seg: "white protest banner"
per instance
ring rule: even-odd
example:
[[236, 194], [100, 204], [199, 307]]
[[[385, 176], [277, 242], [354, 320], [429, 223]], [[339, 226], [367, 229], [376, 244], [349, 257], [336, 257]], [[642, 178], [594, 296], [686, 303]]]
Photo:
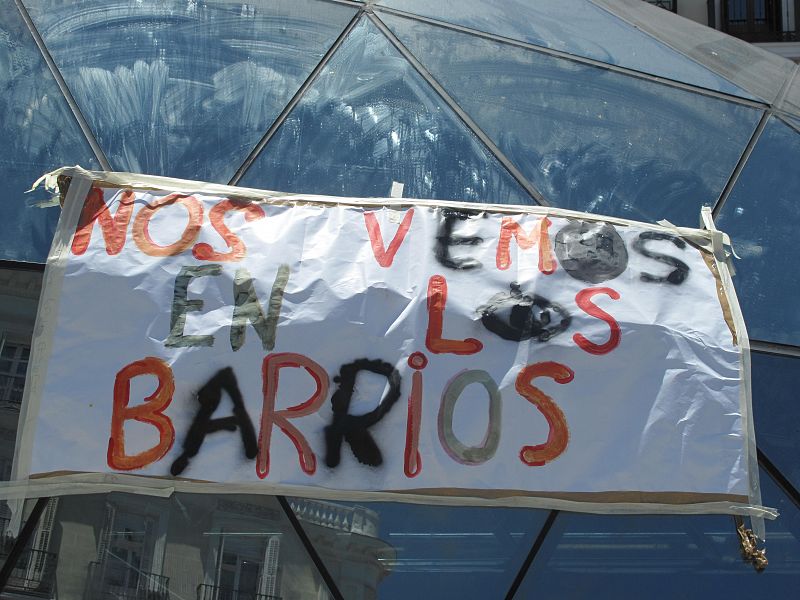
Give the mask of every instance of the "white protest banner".
[[106, 484], [153, 490], [193, 489], [297, 494], [338, 498], [424, 498], [607, 511], [772, 513], [760, 506], [748, 392], [747, 344], [718, 232], [663, 227], [546, 208], [292, 196], [174, 180], [67, 169], [72, 181], [48, 267], [18, 457], [20, 477], [31, 477], [30, 487]]

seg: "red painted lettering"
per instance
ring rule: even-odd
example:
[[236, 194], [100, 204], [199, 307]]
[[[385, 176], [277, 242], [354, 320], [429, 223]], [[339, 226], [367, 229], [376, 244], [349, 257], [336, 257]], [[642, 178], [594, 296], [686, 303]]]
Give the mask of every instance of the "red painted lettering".
[[251, 222], [265, 217], [263, 209], [259, 205], [249, 202], [238, 200], [225, 199], [216, 204], [209, 212], [209, 220], [212, 226], [224, 240], [231, 252], [223, 253], [215, 251], [209, 243], [197, 243], [193, 249], [193, 256], [199, 260], [214, 261], [220, 262], [225, 261], [238, 261], [246, 256], [246, 247], [240, 238], [230, 231], [224, 221], [225, 215], [232, 211], [244, 211], [246, 221]]
[[549, 235], [549, 228], [551, 221], [546, 217], [541, 218], [535, 225], [530, 235], [526, 234], [520, 225], [510, 217], [503, 217], [496, 255], [496, 264], [498, 269], [507, 270], [512, 263], [510, 252], [510, 243], [512, 236], [516, 238], [517, 243], [521, 249], [529, 249], [537, 245], [539, 252], [538, 268], [541, 273], [549, 275], [555, 272], [557, 263], [554, 257]]
[[559, 407], [553, 402], [551, 398], [531, 384], [534, 379], [540, 377], [548, 377], [560, 384], [565, 384], [573, 380], [574, 374], [570, 368], [562, 364], [554, 362], [541, 362], [526, 366], [518, 375], [515, 386], [518, 393], [524, 397], [535, 406], [545, 417], [549, 426], [548, 440], [543, 444], [523, 446], [520, 452], [520, 459], [528, 466], [542, 466], [560, 456], [566, 449], [569, 439], [569, 432], [565, 416]]
[[589, 353], [599, 355], [609, 353], [617, 347], [621, 340], [621, 331], [618, 323], [614, 318], [594, 304], [591, 299], [598, 294], [605, 294], [617, 301], [620, 297], [619, 292], [607, 287], [600, 288], [590, 288], [582, 290], [576, 295], [576, 303], [586, 313], [607, 323], [610, 329], [609, 340], [602, 344], [593, 343], [580, 333], [573, 334], [573, 339], [580, 348]]
[[436, 354], [449, 353], [460, 355], [474, 354], [482, 350], [483, 346], [479, 340], [472, 338], [461, 340], [443, 339], [443, 321], [447, 298], [447, 283], [444, 277], [440, 275], [430, 277], [427, 294], [428, 324], [426, 336], [426, 346], [428, 350]]
[[[172, 371], [164, 361], [155, 357], [148, 357], [142, 360], [131, 363], [118, 372], [114, 383], [111, 433], [108, 445], [107, 460], [109, 467], [116, 470], [133, 470], [143, 468], [159, 460], [165, 456], [174, 443], [175, 433], [171, 420], [163, 413], [172, 401], [175, 386]], [[134, 455], [127, 455], [125, 448], [124, 423], [131, 419], [157, 427], [159, 435], [158, 445]], [[151, 375], [157, 377], [158, 385], [154, 393], [146, 398], [142, 404], [130, 408], [130, 381], [136, 376]]]
[[418, 449], [421, 421], [423, 382], [421, 370], [427, 366], [428, 360], [422, 352], [414, 352], [408, 359], [408, 364], [413, 370], [411, 392], [408, 401], [408, 407], [406, 440], [404, 456], [404, 472], [407, 477], [412, 478], [417, 476], [422, 470], [422, 460]]
[[[147, 255], [156, 257], [173, 256], [179, 254], [192, 246], [196, 239], [202, 226], [203, 210], [202, 204], [195, 197], [176, 193], [164, 197], [146, 205], [138, 212], [133, 224], [133, 237], [139, 249]], [[177, 203], [183, 205], [187, 210], [189, 218], [186, 226], [180, 238], [176, 242], [163, 246], [155, 243], [152, 239], [149, 232], [149, 223], [157, 211], [162, 208]]]
[[82, 255], [87, 250], [95, 221], [99, 223], [105, 243], [107, 255], [116, 255], [120, 253], [125, 243], [128, 224], [133, 210], [135, 194], [130, 190], [123, 190], [119, 196], [119, 205], [115, 214], [111, 215], [110, 211], [103, 198], [103, 191], [98, 188], [92, 188], [87, 195], [72, 243], [71, 249], [73, 254]]
[[391, 266], [392, 262], [410, 227], [415, 209], [411, 208], [406, 213], [387, 249], [384, 249], [384, 244], [382, 234], [374, 212], [365, 212], [364, 217], [374, 255], [379, 265], [385, 268]]
[[[270, 445], [273, 426], [277, 425], [293, 442], [297, 450], [302, 470], [310, 475], [316, 471], [316, 457], [304, 436], [289, 420], [312, 414], [320, 408], [327, 397], [329, 382], [328, 375], [320, 365], [303, 355], [292, 353], [275, 353], [266, 356], [262, 364], [263, 392], [264, 397], [258, 445], [259, 449], [256, 464], [256, 472], [259, 478], [265, 478], [269, 474], [270, 462]], [[274, 410], [279, 381], [279, 370], [287, 367], [304, 368], [315, 381], [316, 389], [310, 398], [300, 404], [278, 411]]]

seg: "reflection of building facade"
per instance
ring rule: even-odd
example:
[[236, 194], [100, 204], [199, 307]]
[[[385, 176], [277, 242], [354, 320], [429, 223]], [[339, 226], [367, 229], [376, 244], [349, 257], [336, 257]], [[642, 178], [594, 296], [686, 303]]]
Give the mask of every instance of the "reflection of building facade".
[[777, 54], [796, 61], [800, 60], [800, 4], [797, 0], [646, 0], [649, 2], [687, 18], [760, 46]]
[[[294, 533], [275, 498], [254, 496], [232, 498], [182, 494], [171, 498], [134, 498], [121, 494], [67, 497], [51, 501], [38, 529], [33, 549], [25, 552], [9, 582], [8, 592], [46, 598], [82, 598], [86, 600], [164, 600], [171, 598], [206, 600], [283, 600], [328, 599], [327, 589], [307, 558], [306, 550], [294, 539]], [[384, 561], [391, 559], [391, 548], [377, 537], [377, 515], [368, 509], [295, 498], [292, 503], [310, 538], [351, 599], [376, 599], [378, 584], [387, 573]]]

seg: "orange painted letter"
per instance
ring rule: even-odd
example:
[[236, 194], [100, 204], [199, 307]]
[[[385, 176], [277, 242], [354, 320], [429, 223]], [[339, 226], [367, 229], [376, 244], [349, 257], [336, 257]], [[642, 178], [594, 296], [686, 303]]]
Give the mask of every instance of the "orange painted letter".
[[255, 203], [238, 200], [225, 199], [216, 204], [209, 212], [209, 221], [213, 227], [223, 239], [231, 252], [224, 253], [215, 251], [209, 243], [197, 243], [193, 249], [193, 256], [199, 260], [214, 261], [238, 261], [246, 256], [246, 247], [242, 240], [231, 231], [224, 222], [224, 216], [230, 211], [245, 211], [245, 219], [248, 223], [265, 217], [263, 209]]
[[[270, 462], [270, 445], [273, 426], [277, 425], [293, 442], [297, 450], [302, 470], [310, 475], [316, 471], [316, 457], [304, 436], [289, 420], [311, 414], [319, 409], [326, 399], [329, 385], [328, 375], [320, 365], [303, 355], [292, 353], [275, 353], [266, 356], [262, 364], [263, 390], [264, 397], [258, 445], [259, 449], [256, 465], [256, 472], [259, 478], [264, 478], [269, 474]], [[278, 388], [280, 369], [287, 367], [304, 368], [316, 382], [316, 389], [310, 398], [300, 404], [275, 412], [275, 404]]]
[[[133, 224], [133, 237], [140, 250], [150, 256], [160, 257], [177, 255], [189, 248], [195, 241], [202, 225], [203, 213], [202, 204], [195, 197], [175, 193], [156, 200], [146, 205], [138, 212]], [[152, 239], [149, 233], [149, 223], [157, 210], [176, 203], [182, 204], [186, 208], [189, 217], [188, 222], [179, 240], [165, 246], [158, 245]]]
[[82, 255], [87, 250], [95, 221], [99, 222], [108, 255], [116, 255], [120, 253], [125, 243], [127, 230], [133, 209], [135, 194], [130, 190], [121, 191], [117, 212], [112, 216], [109, 209], [104, 200], [102, 190], [98, 188], [92, 188], [87, 195], [72, 243], [71, 250], [74, 255]]
[[[170, 367], [161, 359], [154, 357], [148, 357], [142, 360], [131, 363], [119, 371], [115, 380], [113, 396], [113, 407], [111, 423], [111, 434], [108, 445], [107, 460], [109, 467], [116, 470], [133, 470], [143, 468], [163, 458], [174, 444], [175, 432], [171, 420], [163, 413], [172, 401], [174, 390], [174, 379]], [[126, 455], [125, 446], [124, 423], [131, 419], [157, 427], [159, 435], [158, 445], [134, 455]], [[130, 382], [135, 376], [152, 375], [158, 379], [158, 386], [154, 393], [146, 398], [142, 404], [132, 407], [128, 406], [130, 399]]]
[[526, 445], [521, 449], [520, 456], [523, 463], [530, 466], [542, 466], [560, 456], [566, 449], [569, 439], [569, 432], [565, 416], [561, 410], [549, 397], [531, 383], [536, 377], [548, 377], [560, 384], [565, 384], [573, 380], [574, 374], [570, 368], [562, 364], [554, 362], [541, 362], [526, 366], [518, 375], [515, 385], [517, 392], [537, 407], [547, 420], [550, 429], [546, 443], [530, 446]]
[[374, 255], [379, 265], [385, 268], [391, 266], [392, 262], [410, 227], [414, 212], [414, 208], [410, 208], [406, 213], [387, 249], [384, 249], [384, 243], [380, 228], [376, 218], [374, 212], [365, 212], [364, 217]]
[[447, 298], [447, 281], [442, 275], [435, 275], [430, 278], [427, 294], [428, 324], [426, 336], [426, 346], [428, 350], [436, 354], [449, 353], [460, 355], [474, 354], [482, 350], [483, 346], [479, 340], [472, 338], [461, 340], [443, 339], [443, 321]]
[[496, 259], [497, 268], [501, 270], [507, 270], [512, 262], [510, 254], [510, 243], [512, 236], [516, 238], [518, 246], [522, 249], [529, 249], [534, 246], [538, 246], [539, 254], [538, 268], [541, 273], [549, 275], [556, 271], [556, 264], [548, 232], [551, 221], [546, 217], [541, 218], [534, 227], [530, 235], [526, 234], [520, 225], [512, 217], [504, 217], [502, 221], [500, 236], [497, 248]]

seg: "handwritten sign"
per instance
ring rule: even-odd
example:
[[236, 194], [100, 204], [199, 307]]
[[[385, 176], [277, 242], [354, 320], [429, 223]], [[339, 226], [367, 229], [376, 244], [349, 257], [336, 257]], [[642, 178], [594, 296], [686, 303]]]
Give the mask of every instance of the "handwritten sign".
[[43, 383], [32, 394], [25, 432], [31, 477], [63, 477], [65, 473], [116, 473], [152, 477], [167, 487], [184, 480], [238, 485], [237, 489], [268, 492], [287, 485], [306, 494], [364, 492], [501, 499], [639, 504], [739, 506], [752, 505], [747, 402], [735, 302], [727, 295], [720, 264], [703, 244], [711, 235], [542, 208], [507, 208], [436, 203], [405, 204], [291, 197], [264, 200], [229, 187], [230, 194], [177, 191], [96, 184], [86, 193], [68, 198], [61, 226], [63, 248], [53, 256], [48, 279], [57, 277], [58, 305], [40, 324], [51, 336], [37, 349]]

